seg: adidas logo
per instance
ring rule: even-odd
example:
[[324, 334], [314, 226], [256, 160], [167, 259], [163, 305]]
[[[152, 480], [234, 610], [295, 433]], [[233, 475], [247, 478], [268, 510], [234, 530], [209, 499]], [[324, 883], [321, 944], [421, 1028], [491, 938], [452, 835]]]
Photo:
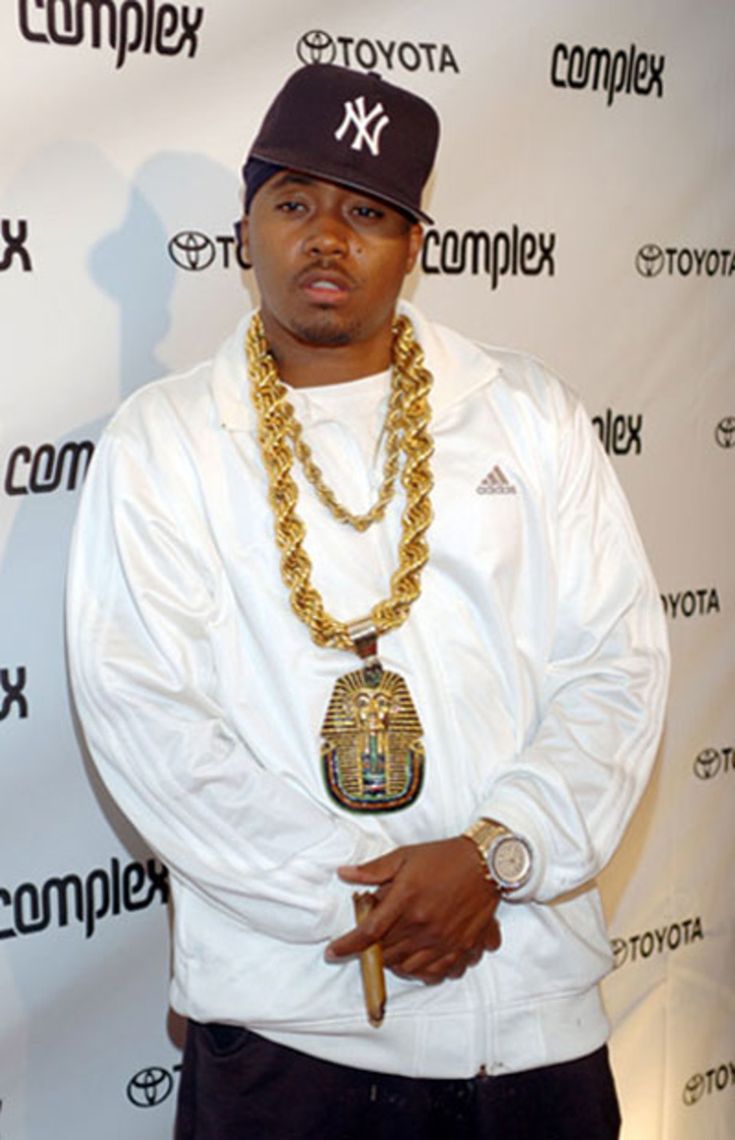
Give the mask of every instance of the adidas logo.
[[495, 465], [482, 480], [475, 490], [479, 494], [516, 494], [517, 492], [515, 485], [511, 484], [499, 466]]

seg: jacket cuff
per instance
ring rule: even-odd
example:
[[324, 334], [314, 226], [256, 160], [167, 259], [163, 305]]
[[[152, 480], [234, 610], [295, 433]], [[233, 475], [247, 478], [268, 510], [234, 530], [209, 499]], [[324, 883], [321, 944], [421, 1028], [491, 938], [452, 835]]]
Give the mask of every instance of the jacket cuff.
[[527, 841], [532, 851], [532, 870], [529, 879], [521, 888], [503, 894], [504, 901], [516, 903], [538, 898], [546, 874], [546, 856], [547, 846], [536, 822], [513, 801], [500, 795], [482, 802], [478, 808], [476, 818], [486, 818], [501, 824]]

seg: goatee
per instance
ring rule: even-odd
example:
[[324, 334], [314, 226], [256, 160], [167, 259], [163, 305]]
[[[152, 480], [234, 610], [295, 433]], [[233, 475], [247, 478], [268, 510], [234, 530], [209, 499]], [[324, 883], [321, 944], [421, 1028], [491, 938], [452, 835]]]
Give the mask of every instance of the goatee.
[[293, 330], [301, 341], [316, 347], [339, 347], [349, 345], [355, 338], [358, 329], [353, 325], [344, 325], [333, 321], [326, 311], [322, 316], [316, 316], [307, 323], [302, 323], [295, 325]]

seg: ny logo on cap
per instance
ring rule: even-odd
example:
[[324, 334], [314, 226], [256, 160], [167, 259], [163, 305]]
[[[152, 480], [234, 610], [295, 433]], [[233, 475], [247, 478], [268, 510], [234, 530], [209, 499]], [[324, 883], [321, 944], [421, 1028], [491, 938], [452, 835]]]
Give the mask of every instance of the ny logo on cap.
[[381, 133], [390, 120], [388, 115], [384, 113], [383, 104], [379, 102], [367, 113], [365, 106], [365, 99], [362, 95], [353, 100], [349, 100], [344, 103], [344, 116], [341, 124], [333, 136], [339, 141], [343, 139], [351, 124], [355, 129], [355, 134], [350, 147], [355, 150], [361, 150], [364, 142], [374, 157], [379, 155], [379, 142]]

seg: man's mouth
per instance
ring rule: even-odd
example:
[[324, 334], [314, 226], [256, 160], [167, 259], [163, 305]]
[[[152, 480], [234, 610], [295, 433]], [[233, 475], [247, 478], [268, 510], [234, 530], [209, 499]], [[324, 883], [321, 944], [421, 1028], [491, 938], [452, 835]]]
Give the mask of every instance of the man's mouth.
[[308, 299], [317, 303], [331, 305], [340, 303], [346, 300], [354, 288], [354, 284], [348, 276], [340, 271], [312, 269], [298, 277], [298, 286]]

